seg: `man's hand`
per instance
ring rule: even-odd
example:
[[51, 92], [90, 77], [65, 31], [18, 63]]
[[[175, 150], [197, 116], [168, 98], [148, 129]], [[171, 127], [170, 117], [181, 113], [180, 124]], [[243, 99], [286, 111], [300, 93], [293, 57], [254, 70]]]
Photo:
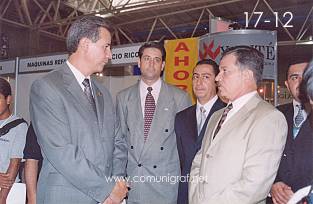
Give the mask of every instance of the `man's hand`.
[[13, 180], [8, 173], [0, 173], [0, 188], [5, 189], [10, 189], [12, 186], [14, 182], [14, 178]]
[[126, 182], [124, 181], [117, 181], [111, 193], [107, 199], [105, 200], [103, 204], [120, 204], [126, 196], [126, 195], [128, 191], [128, 187]]
[[271, 192], [272, 199], [274, 204], [286, 204], [290, 199], [293, 194], [294, 194], [292, 190], [291, 191], [291, 187], [282, 182], [277, 182], [272, 185]]

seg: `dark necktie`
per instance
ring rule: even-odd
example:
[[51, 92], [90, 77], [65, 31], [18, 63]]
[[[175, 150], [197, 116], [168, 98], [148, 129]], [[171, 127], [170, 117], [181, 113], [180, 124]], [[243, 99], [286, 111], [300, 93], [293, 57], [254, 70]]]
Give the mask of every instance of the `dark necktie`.
[[87, 97], [87, 99], [95, 112], [96, 114], [96, 108], [95, 101], [93, 97], [90, 84], [89, 79], [85, 78], [83, 82], [82, 83], [84, 86], [84, 92]]
[[144, 141], [146, 141], [149, 133], [153, 117], [155, 110], [155, 101], [151, 93], [152, 89], [152, 87], [149, 87], [147, 88], [148, 92], [146, 96], [145, 102], [144, 113]]
[[229, 112], [233, 107], [234, 106], [230, 103], [224, 110], [224, 111], [220, 120], [214, 133], [213, 140], [221, 128], [223, 124], [226, 119], [227, 115]]

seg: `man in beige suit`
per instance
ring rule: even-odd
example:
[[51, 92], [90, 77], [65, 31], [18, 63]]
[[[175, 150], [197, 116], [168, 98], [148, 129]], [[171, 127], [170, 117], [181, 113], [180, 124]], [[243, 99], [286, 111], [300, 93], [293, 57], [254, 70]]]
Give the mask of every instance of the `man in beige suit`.
[[258, 96], [257, 89], [257, 85], [261, 79], [264, 61], [263, 54], [253, 48], [246, 46], [237, 46], [227, 50], [223, 53], [219, 68], [220, 72], [216, 77], [219, 91], [221, 96], [229, 100], [227, 107], [216, 112], [209, 121], [201, 149], [197, 154], [193, 162], [191, 170], [189, 186], [189, 204], [241, 204], [264, 203], [276, 175], [287, 134], [287, 124], [283, 115], [271, 105], [264, 101]]

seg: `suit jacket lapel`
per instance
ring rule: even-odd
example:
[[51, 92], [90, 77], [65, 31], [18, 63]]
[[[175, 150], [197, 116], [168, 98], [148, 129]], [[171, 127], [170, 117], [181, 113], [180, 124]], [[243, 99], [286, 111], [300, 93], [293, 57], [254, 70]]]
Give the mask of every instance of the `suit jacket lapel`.
[[97, 82], [96, 82], [95, 79], [91, 80], [91, 84], [92, 88], [94, 91], [94, 95], [96, 106], [97, 115], [99, 127], [100, 128], [99, 131], [101, 132], [102, 130], [104, 118], [103, 118], [105, 114], [104, 113], [105, 109], [104, 108], [104, 101], [103, 96], [98, 86], [99, 86]]
[[[262, 100], [258, 95], [254, 96], [234, 115], [225, 123], [224, 123], [222, 127], [218, 133], [215, 137], [216, 138], [211, 137], [212, 142], [212, 146], [219, 142], [225, 135], [230, 134], [230, 132], [240, 126], [240, 125], [246, 118], [250, 116], [249, 112], [255, 108], [256, 108], [257, 104]], [[213, 132], [211, 133], [213, 134], [217, 126], [217, 124], [216, 124]]]
[[134, 113], [134, 119], [136, 122], [136, 136], [134, 139], [134, 143], [136, 146], [138, 151], [136, 151], [136, 155], [139, 161], [143, 150], [144, 144], [144, 128], [143, 111], [141, 105], [140, 90], [139, 81], [135, 87], [131, 90], [129, 102], [129, 108], [133, 109]]
[[201, 131], [198, 137], [198, 142], [196, 143], [200, 143], [200, 146], [202, 141], [206, 130], [207, 124], [213, 113], [222, 108], [226, 106], [227, 105], [218, 98], [214, 104], [213, 105], [207, 117], [202, 129], [201, 130]]
[[88, 117], [87, 120], [90, 121], [97, 121], [97, 117], [91, 106], [88, 101], [87, 98], [84, 93], [77, 81], [74, 75], [71, 71], [69, 67], [66, 65], [59, 71], [63, 72], [63, 79], [65, 87], [69, 92], [69, 96], [70, 95], [76, 100], [76, 104], [74, 105], [79, 105], [82, 107], [78, 110], [84, 112], [84, 116]]
[[294, 110], [292, 102], [288, 107], [288, 108], [285, 113], [285, 117], [287, 121], [287, 123], [289, 128], [288, 129], [288, 135], [290, 135], [293, 140], [293, 128], [294, 120], [293, 122]]
[[195, 134], [192, 134], [192, 138], [194, 139], [194, 142], [196, 142], [198, 138], [197, 122], [196, 111], [196, 105], [197, 104], [193, 105], [191, 110], [188, 115], [187, 120], [189, 120], [189, 122], [185, 125], [190, 125], [191, 131]]
[[162, 136], [165, 134], [161, 134], [163, 130], [164, 124], [170, 122], [166, 120], [171, 117], [168, 116], [174, 114], [175, 110], [173, 110], [174, 106], [173, 104], [174, 102], [170, 96], [171, 96], [168, 89], [167, 85], [162, 81], [161, 89], [160, 92], [156, 106], [156, 110], [155, 111], [150, 129], [149, 135], [144, 147], [144, 151], [145, 151], [154, 143], [159, 140], [163, 140]]

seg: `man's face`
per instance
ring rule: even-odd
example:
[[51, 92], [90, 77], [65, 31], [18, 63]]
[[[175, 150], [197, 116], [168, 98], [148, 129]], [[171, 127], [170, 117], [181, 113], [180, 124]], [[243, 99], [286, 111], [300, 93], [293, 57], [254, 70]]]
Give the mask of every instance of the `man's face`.
[[9, 105], [11, 101], [11, 96], [8, 96], [6, 99], [5, 96], [2, 94], [0, 94], [0, 116], [3, 116], [1, 115], [6, 114], [9, 110]]
[[193, 73], [192, 83], [193, 87], [193, 91], [195, 95], [201, 104], [205, 104], [207, 102], [213, 97], [216, 95], [215, 73], [212, 65], [204, 64], [200, 65], [197, 65], [194, 70]]
[[145, 49], [144, 49], [142, 57], [140, 58], [138, 62], [138, 66], [140, 67], [141, 73], [141, 77], [143, 81], [153, 83], [159, 79], [161, 73], [164, 68], [165, 63], [162, 60], [162, 54], [160, 50], [156, 48], [147, 48]]
[[307, 63], [301, 63], [299, 64], [295, 64], [290, 66], [288, 72], [288, 77], [286, 81], [285, 80], [285, 84], [287, 88], [293, 97], [296, 101], [300, 102], [299, 95], [299, 87], [302, 80], [302, 76], [305, 68], [307, 65]]
[[232, 54], [227, 54], [229, 55], [224, 56], [221, 61], [219, 67], [220, 72], [219, 73], [216, 77], [215, 79], [217, 82], [219, 92], [220, 96], [227, 99], [228, 100], [233, 101], [238, 98], [242, 95], [245, 89], [244, 85], [244, 81], [243, 72], [246, 70], [241, 70], [237, 64], [236, 66], [236, 56]]
[[104, 71], [103, 70], [104, 65], [108, 63], [108, 61], [112, 58], [111, 45], [111, 36], [110, 32], [106, 29], [104, 28], [100, 28], [99, 31], [99, 37], [98, 41], [94, 42], [93, 42], [89, 39], [85, 39], [89, 42], [87, 42], [88, 45], [86, 51], [86, 57], [88, 61], [93, 69], [94, 70], [89, 70], [93, 73], [100, 72]]

